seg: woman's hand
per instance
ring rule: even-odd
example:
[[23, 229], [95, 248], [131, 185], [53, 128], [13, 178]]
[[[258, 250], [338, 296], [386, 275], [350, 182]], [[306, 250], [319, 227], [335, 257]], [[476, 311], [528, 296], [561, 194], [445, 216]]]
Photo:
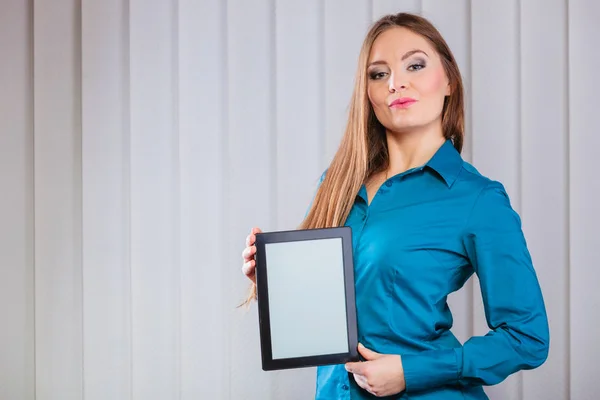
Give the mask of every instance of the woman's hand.
[[367, 349], [360, 343], [358, 349], [360, 353], [367, 361], [363, 362], [346, 363], [346, 371], [353, 373], [355, 380], [359, 386], [377, 397], [386, 396], [397, 394], [405, 390], [405, 381], [403, 367], [400, 355], [392, 355], [380, 354]]
[[256, 283], [256, 278], [255, 273], [256, 263], [254, 257], [256, 250], [255, 242], [257, 233], [262, 233], [261, 229], [254, 227], [256, 228], [252, 228], [251, 233], [247, 236], [246, 241], [246, 246], [242, 253], [243, 262], [242, 271], [253, 283]]

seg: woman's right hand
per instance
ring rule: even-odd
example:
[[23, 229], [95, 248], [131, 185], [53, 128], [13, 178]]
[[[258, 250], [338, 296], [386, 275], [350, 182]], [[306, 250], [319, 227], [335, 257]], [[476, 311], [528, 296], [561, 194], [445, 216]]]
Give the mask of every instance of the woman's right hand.
[[263, 232], [258, 228], [254, 226], [249, 234], [246, 239], [246, 246], [242, 254], [243, 261], [242, 272], [256, 285], [256, 277], [255, 273], [256, 263], [254, 257], [256, 253], [256, 248], [255, 243], [257, 234]]

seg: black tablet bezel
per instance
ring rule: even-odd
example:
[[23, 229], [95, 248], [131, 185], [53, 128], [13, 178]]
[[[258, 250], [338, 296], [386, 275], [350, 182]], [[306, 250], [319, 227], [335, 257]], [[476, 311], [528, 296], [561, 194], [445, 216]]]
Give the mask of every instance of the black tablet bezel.
[[[258, 304], [262, 367], [264, 371], [309, 367], [338, 364], [354, 361], [359, 361], [359, 356], [357, 348], [358, 342], [355, 296], [355, 289], [352, 247], [352, 236], [351, 227], [343, 227], [267, 232], [256, 235], [256, 269]], [[346, 309], [346, 319], [348, 338], [348, 352], [344, 353], [281, 359], [272, 359], [272, 352], [267, 275], [267, 267], [265, 257], [265, 244], [324, 239], [337, 238], [341, 239], [342, 245]]]

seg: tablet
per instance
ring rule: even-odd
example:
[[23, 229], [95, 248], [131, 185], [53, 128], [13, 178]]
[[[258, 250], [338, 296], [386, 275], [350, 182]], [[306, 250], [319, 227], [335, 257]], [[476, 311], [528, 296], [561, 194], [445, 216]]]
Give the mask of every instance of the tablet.
[[347, 227], [270, 232], [256, 234], [256, 272], [262, 367], [264, 371], [338, 364], [359, 360], [357, 349], [357, 332], [351, 228]]

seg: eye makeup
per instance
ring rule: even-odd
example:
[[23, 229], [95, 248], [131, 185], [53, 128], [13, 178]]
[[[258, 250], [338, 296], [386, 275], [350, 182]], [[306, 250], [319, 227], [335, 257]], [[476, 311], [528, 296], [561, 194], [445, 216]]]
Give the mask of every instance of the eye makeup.
[[379, 80], [385, 78], [389, 73], [380, 69], [373, 69], [375, 70], [368, 71], [368, 73], [369, 79], [374, 80]]

